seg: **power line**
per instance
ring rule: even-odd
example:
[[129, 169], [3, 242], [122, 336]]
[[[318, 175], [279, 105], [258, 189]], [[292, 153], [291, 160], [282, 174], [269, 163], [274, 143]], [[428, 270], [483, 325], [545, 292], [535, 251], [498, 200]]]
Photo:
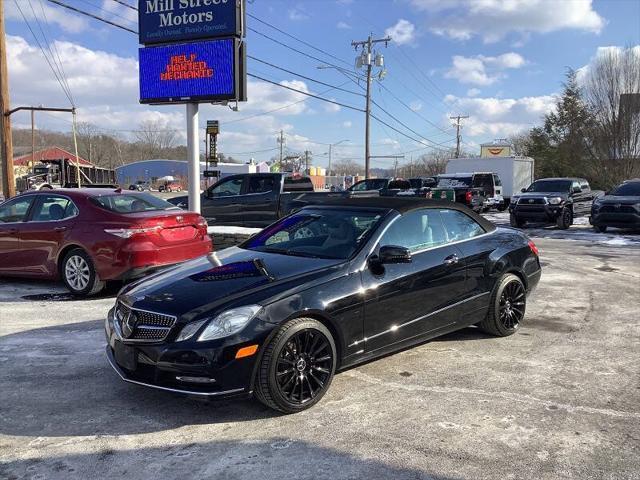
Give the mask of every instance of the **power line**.
[[87, 0], [81, 0], [82, 2], [95, 8], [110, 15], [116, 16], [125, 21], [133, 24], [137, 24], [137, 21], [134, 20], [130, 18], [124, 16], [114, 11], [106, 9]]
[[248, 13], [247, 12], [247, 16], [265, 25], [270, 27], [286, 36], [295, 40], [315, 50], [343, 63], [343, 64], [351, 66], [350, 63], [338, 57], [337, 56], [319, 48], [277, 27], [259, 18], [252, 14]]
[[138, 32], [129, 28], [110, 21], [99, 16], [66, 4], [58, 0], [46, 0], [57, 5], [75, 12], [92, 18], [103, 22], [113, 26], [137, 35]]
[[422, 141], [415, 138], [401, 131], [396, 128], [373, 114], [370, 116], [382, 124], [385, 125], [403, 136], [428, 148], [439, 149], [436, 147], [442, 146], [451, 141], [451, 140], [445, 142], [439, 143], [433, 143], [433, 145], [427, 145]]
[[111, 0], [113, 1], [116, 3], [117, 3], [135, 11], [138, 11], [138, 8], [134, 7], [135, 6], [130, 5], [125, 2], [121, 0]]
[[313, 82], [326, 86], [330, 87], [335, 90], [339, 90], [348, 93], [359, 96], [364, 97], [364, 95], [354, 91], [346, 89], [323, 82], [283, 68], [275, 65], [266, 61], [259, 59], [250, 55], [246, 57], [261, 63], [285, 72], [299, 77], [307, 80]]
[[310, 97], [340, 106], [349, 109], [357, 111], [364, 112], [364, 110], [359, 108], [348, 105], [335, 101], [313, 94], [281, 84], [271, 80], [269, 80], [251, 73], [247, 73], [248, 76], [279, 86], [298, 93], [306, 95]]

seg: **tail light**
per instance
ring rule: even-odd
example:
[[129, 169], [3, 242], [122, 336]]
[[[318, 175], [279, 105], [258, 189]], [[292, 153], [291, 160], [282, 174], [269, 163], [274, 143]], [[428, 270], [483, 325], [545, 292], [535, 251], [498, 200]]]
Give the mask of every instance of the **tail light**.
[[103, 230], [109, 234], [123, 238], [128, 239], [135, 235], [156, 232], [162, 229], [162, 226], [155, 226], [151, 227], [136, 227], [130, 228], [108, 229]]
[[472, 200], [472, 193], [471, 191], [467, 191], [465, 195], [465, 197], [466, 203], [470, 204]]
[[537, 247], [534, 242], [530, 240], [528, 243], [528, 245], [531, 251], [534, 255], [539, 256], [539, 251]]

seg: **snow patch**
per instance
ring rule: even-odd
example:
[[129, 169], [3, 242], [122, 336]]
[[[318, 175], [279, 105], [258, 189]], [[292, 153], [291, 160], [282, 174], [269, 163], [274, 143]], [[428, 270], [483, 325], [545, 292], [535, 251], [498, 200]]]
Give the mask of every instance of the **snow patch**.
[[216, 234], [237, 234], [252, 235], [261, 231], [261, 228], [253, 228], [230, 226], [209, 226], [207, 231], [209, 235]]

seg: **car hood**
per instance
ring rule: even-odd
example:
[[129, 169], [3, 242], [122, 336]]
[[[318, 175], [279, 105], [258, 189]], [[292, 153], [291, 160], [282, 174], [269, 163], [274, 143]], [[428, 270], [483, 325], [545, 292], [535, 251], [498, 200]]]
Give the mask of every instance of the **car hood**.
[[634, 205], [640, 203], [640, 196], [622, 196], [608, 195], [600, 198], [599, 203], [604, 204], [604, 203], [609, 204]]
[[187, 321], [229, 303], [258, 303], [263, 299], [294, 287], [298, 288], [307, 281], [326, 274], [330, 268], [346, 262], [342, 260], [307, 258], [260, 252], [231, 247], [187, 262], [146, 278], [123, 290], [118, 298], [127, 305], [134, 308], [181, 317]]

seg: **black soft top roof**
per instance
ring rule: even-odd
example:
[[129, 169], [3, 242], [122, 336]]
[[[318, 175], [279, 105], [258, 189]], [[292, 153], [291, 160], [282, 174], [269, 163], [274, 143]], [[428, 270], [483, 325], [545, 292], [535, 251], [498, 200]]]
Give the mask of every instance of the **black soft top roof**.
[[429, 208], [443, 208], [461, 211], [471, 217], [476, 221], [487, 231], [491, 231], [495, 229], [495, 225], [486, 219], [460, 203], [422, 198], [408, 197], [385, 197], [372, 196], [368, 197], [330, 197], [319, 200], [311, 198], [309, 203], [305, 208], [321, 208], [326, 206], [335, 207], [360, 208], [376, 208], [394, 210], [402, 214], [418, 209]]

